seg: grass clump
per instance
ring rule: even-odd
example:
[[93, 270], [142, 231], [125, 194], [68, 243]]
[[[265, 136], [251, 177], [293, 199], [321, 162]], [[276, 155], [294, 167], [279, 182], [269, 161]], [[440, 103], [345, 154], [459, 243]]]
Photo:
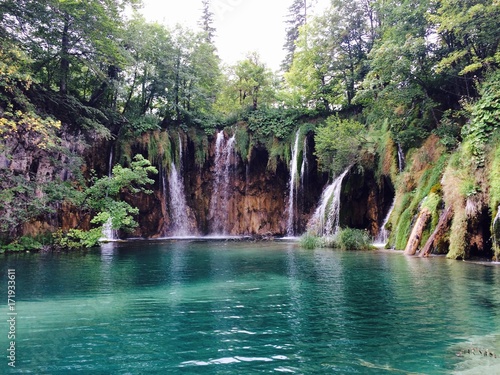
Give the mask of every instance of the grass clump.
[[369, 250], [373, 248], [372, 244], [372, 240], [370, 236], [367, 231], [358, 229], [346, 228], [339, 231], [336, 236], [336, 244], [340, 249], [345, 250]]
[[308, 233], [307, 233], [300, 237], [299, 243], [300, 247], [310, 250], [322, 247], [322, 238], [318, 236]]
[[358, 229], [349, 228], [340, 229], [335, 236], [331, 237], [319, 236], [308, 233], [304, 234], [300, 239], [299, 243], [301, 247], [305, 249], [328, 248], [335, 248], [345, 250], [368, 250], [373, 249], [372, 243], [372, 239], [367, 231]]

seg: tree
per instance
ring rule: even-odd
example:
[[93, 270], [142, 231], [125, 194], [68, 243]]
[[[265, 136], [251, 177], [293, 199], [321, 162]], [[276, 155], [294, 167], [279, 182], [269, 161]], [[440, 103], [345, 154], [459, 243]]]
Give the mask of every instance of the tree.
[[201, 27], [204, 34], [205, 42], [209, 44], [213, 44], [213, 39], [216, 31], [213, 25], [213, 13], [211, 10], [211, 0], [202, 0], [202, 15], [199, 24]]
[[6, 29], [10, 38], [17, 40], [33, 59], [33, 70], [37, 76], [47, 87], [56, 88], [63, 94], [70, 92], [77, 95], [81, 94], [82, 72], [92, 72], [98, 86], [94, 89], [99, 89], [101, 82], [116, 79], [123, 62], [123, 57], [120, 46], [120, 32], [122, 23], [122, 14], [128, 5], [137, 6], [139, 0], [93, 0], [85, 2], [75, 1], [51, 0], [43, 2], [25, 0], [16, 2], [16, 7], [9, 8], [3, 16], [7, 21]]
[[475, 80], [484, 76], [487, 71], [498, 68], [500, 61], [500, 30], [498, 26], [500, 22], [500, 4], [495, 0], [441, 0], [434, 11], [428, 17], [433, 24], [439, 37], [440, 49], [439, 54], [440, 60], [436, 66], [436, 71], [451, 78], [448, 92], [453, 92], [457, 100], [463, 96], [476, 97], [478, 94], [474, 85]]
[[435, 46], [430, 37], [432, 30], [427, 18], [427, 13], [432, 7], [432, 1], [403, 0], [404, 6], [400, 6], [401, 1], [393, 0], [384, 2], [379, 8], [382, 26], [380, 32], [381, 37], [377, 40], [368, 55], [368, 61], [370, 70], [366, 75], [356, 98], [356, 103], [365, 105], [368, 109], [370, 122], [381, 124], [387, 120], [395, 140], [406, 148], [415, 146], [438, 122], [438, 116], [435, 111], [437, 105], [434, 97], [438, 98], [443, 96], [439, 89], [439, 83], [433, 70], [436, 60], [436, 51]]
[[331, 77], [329, 71], [329, 65], [328, 52], [325, 43], [322, 42], [319, 36], [319, 26], [315, 20], [301, 29], [291, 68], [284, 74], [285, 84], [281, 94], [286, 106], [294, 108], [314, 108], [326, 111], [330, 111], [330, 104], [334, 102], [336, 95], [332, 93]]
[[155, 116], [166, 125], [173, 123], [189, 122], [193, 119], [209, 116], [212, 112], [212, 107], [216, 99], [220, 80], [219, 60], [212, 45], [206, 42], [204, 35], [187, 30], [179, 26], [172, 30], [166, 29], [163, 25], [146, 23], [143, 18], [137, 17], [128, 22], [126, 35], [128, 42], [127, 49], [130, 54], [132, 64], [124, 72], [126, 82], [125, 95], [121, 97], [121, 105], [123, 113], [141, 122], [140, 117], [146, 114]]
[[362, 145], [366, 144], [367, 141], [365, 137], [366, 129], [362, 124], [354, 120], [348, 119], [342, 119], [335, 115], [328, 118], [325, 122], [324, 126], [321, 126], [316, 129], [315, 139], [316, 149], [315, 153], [318, 159], [321, 170], [330, 171], [333, 175], [337, 175], [351, 165], [358, 161], [360, 150]]
[[293, 2], [288, 9], [289, 13], [286, 22], [287, 26], [285, 43], [283, 48], [286, 52], [286, 55], [281, 65], [281, 69], [285, 72], [289, 71], [293, 61], [294, 53], [296, 49], [296, 42], [299, 37], [299, 29], [306, 24], [307, 18], [307, 11], [308, 7], [307, 0], [293, 0]]
[[367, 73], [366, 56], [373, 43], [372, 38], [376, 33], [370, 29], [374, 26], [372, 2], [359, 0], [354, 1], [334, 0], [328, 10], [321, 16], [317, 17], [300, 29], [299, 38], [296, 43], [296, 48], [291, 68], [285, 76], [289, 98], [295, 107], [300, 102], [329, 112], [333, 107], [350, 107], [359, 85]]

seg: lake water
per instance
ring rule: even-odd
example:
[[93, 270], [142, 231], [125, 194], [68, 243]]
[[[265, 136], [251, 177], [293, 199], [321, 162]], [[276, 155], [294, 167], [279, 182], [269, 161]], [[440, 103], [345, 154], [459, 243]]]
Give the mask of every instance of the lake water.
[[[309, 374], [500, 374], [500, 267], [452, 261], [441, 258], [419, 259], [392, 252], [345, 252], [334, 250], [302, 250], [292, 243], [210, 242], [140, 242], [110, 245], [89, 252], [64, 254], [20, 254], [0, 258], [1, 298], [0, 346], [4, 354], [0, 360], [0, 373], [65, 374], [248, 374], [271, 373]], [[7, 277], [7, 269], [16, 269], [16, 368], [8, 368]], [[478, 354], [486, 349], [497, 354], [498, 358]], [[466, 352], [475, 347], [475, 355]]]

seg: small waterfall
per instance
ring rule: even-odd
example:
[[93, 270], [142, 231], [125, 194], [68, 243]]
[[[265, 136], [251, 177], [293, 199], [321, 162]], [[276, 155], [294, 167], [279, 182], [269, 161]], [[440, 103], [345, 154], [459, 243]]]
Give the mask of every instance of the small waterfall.
[[349, 167], [328, 186], [324, 190], [321, 197], [320, 203], [308, 224], [308, 231], [318, 235], [329, 236], [335, 235], [339, 229], [340, 198], [343, 179], [351, 168]]
[[[118, 239], [118, 235], [117, 230], [112, 229], [112, 217], [109, 217], [102, 227], [102, 237], [98, 240], [101, 242], [105, 242], [114, 241]], [[108, 178], [112, 179], [113, 161], [113, 154], [114, 148], [113, 145], [110, 149], [109, 157], [108, 162]]]
[[236, 140], [234, 134], [226, 143], [223, 131], [217, 133], [214, 166], [214, 175], [213, 188], [210, 206], [209, 217], [211, 220], [211, 230], [212, 234], [227, 234], [229, 221], [228, 218], [228, 201], [230, 197], [230, 190], [232, 158], [235, 159], [235, 144]]
[[170, 216], [172, 224], [172, 236], [187, 236], [189, 233], [189, 226], [188, 209], [186, 201], [183, 183], [183, 180], [174, 163], [172, 161], [170, 173], [168, 179], [168, 183], [170, 194]]
[[307, 171], [308, 167], [307, 150], [307, 137], [304, 137], [303, 152], [303, 156], [300, 174], [301, 182], [301, 186], [304, 186], [305, 178]]
[[384, 245], [388, 242], [388, 237], [390, 233], [385, 227], [389, 220], [391, 214], [395, 206], [395, 198], [394, 198], [390, 208], [385, 218], [384, 219], [382, 226], [381, 226], [376, 238], [375, 239], [375, 243]]
[[179, 144], [179, 171], [173, 161], [171, 164], [170, 173], [168, 177], [168, 184], [170, 195], [170, 216], [172, 224], [172, 236], [186, 236], [190, 234], [190, 223], [188, 215], [189, 209], [187, 205], [182, 174], [182, 159], [183, 155], [182, 148], [182, 141], [179, 134], [178, 142]]
[[[500, 238], [498, 235], [500, 232], [500, 204], [497, 209], [497, 213], [493, 221], [492, 228], [492, 234], [493, 242], [494, 246], [499, 246], [500, 244]], [[496, 261], [500, 261], [497, 257]]]
[[399, 172], [402, 172], [405, 167], [405, 158], [404, 153], [402, 149], [402, 147], [400, 143], [398, 143], [398, 162]]
[[112, 177], [113, 162], [113, 158], [114, 148], [115, 147], [111, 146], [110, 153], [109, 152], [108, 169], [108, 177]]
[[290, 164], [290, 170], [289, 193], [287, 209], [287, 235], [291, 236], [295, 235], [295, 226], [294, 228], [295, 221], [295, 217], [297, 181], [297, 174], [298, 170], [297, 166], [298, 160], [298, 148], [300, 131], [297, 131], [294, 146], [292, 150], [292, 156]]
[[111, 217], [103, 224], [102, 231], [102, 237], [98, 240], [101, 242], [107, 242], [114, 241], [118, 239], [117, 231], [113, 229], [112, 228], [112, 219]]

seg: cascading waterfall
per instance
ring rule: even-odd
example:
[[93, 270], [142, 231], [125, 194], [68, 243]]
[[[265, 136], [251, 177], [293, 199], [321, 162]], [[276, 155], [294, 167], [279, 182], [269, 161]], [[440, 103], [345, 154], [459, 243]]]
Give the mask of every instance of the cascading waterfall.
[[108, 177], [112, 177], [113, 161], [113, 153], [114, 147], [112, 146], [110, 150], [108, 164]]
[[395, 206], [395, 198], [394, 198], [390, 208], [381, 226], [376, 238], [375, 239], [375, 243], [378, 244], [384, 245], [388, 242], [388, 237], [390, 233], [385, 227], [389, 220], [391, 214]]
[[118, 238], [117, 231], [112, 228], [112, 219], [111, 217], [103, 224], [102, 231], [102, 237], [98, 240], [101, 242], [105, 242], [116, 241]]
[[402, 147], [400, 143], [398, 143], [398, 162], [399, 172], [402, 172], [405, 167], [405, 158], [404, 153], [402, 149]]
[[[492, 235], [494, 244], [497, 246], [499, 245], [500, 239], [497, 235], [500, 231], [500, 204], [497, 209], [497, 213], [493, 221], [492, 228]], [[499, 259], [496, 260], [499, 261]]]
[[[102, 237], [98, 240], [102, 242], [107, 242], [117, 240], [118, 236], [117, 231], [112, 228], [112, 217], [109, 217], [107, 221], [103, 224], [102, 231]], [[108, 162], [108, 178], [112, 178], [113, 162], [113, 152], [114, 148], [112, 147], [111, 146]]]
[[307, 137], [304, 137], [303, 152], [303, 157], [302, 162], [300, 175], [301, 181], [301, 185], [304, 186], [304, 181], [307, 171], [308, 166], [307, 151]]
[[236, 142], [234, 134], [226, 143], [223, 131], [217, 133], [216, 141], [215, 156], [214, 167], [215, 165], [213, 187], [209, 215], [211, 219], [211, 233], [221, 235], [227, 234], [228, 230], [228, 203], [230, 191], [231, 173], [232, 161], [235, 157], [235, 144]]
[[349, 167], [328, 186], [323, 191], [320, 202], [316, 210], [308, 224], [308, 231], [317, 235], [330, 236], [334, 235], [338, 232], [339, 228], [340, 198], [343, 179], [351, 168]]
[[188, 214], [188, 207], [186, 201], [185, 193], [182, 175], [182, 159], [183, 155], [182, 150], [182, 141], [179, 135], [178, 143], [179, 141], [179, 171], [173, 161], [171, 164], [170, 173], [168, 177], [168, 183], [170, 195], [170, 216], [172, 224], [172, 236], [186, 236], [190, 234], [190, 224]]
[[296, 201], [297, 179], [297, 174], [298, 170], [297, 166], [298, 160], [298, 154], [299, 136], [301, 132], [297, 131], [295, 139], [294, 146], [292, 150], [292, 156], [290, 164], [290, 173], [289, 190], [289, 194], [287, 208], [287, 236], [295, 236], [295, 215]]

